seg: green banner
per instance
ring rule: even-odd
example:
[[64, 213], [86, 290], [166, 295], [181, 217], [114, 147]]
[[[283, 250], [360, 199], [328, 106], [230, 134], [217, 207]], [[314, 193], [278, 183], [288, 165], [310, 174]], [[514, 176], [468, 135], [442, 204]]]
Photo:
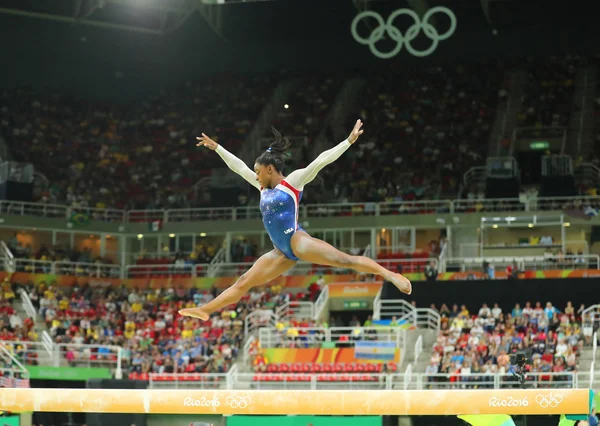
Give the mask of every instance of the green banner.
[[364, 300], [352, 301], [345, 300], [344, 302], [343, 300], [343, 305], [344, 309], [367, 309], [369, 304], [368, 303], [368, 302]]
[[26, 366], [27, 369], [30, 375], [30, 379], [53, 380], [62, 380], [85, 381], [89, 379], [112, 379], [112, 374], [109, 368], [104, 368], [67, 367], [29, 366]]

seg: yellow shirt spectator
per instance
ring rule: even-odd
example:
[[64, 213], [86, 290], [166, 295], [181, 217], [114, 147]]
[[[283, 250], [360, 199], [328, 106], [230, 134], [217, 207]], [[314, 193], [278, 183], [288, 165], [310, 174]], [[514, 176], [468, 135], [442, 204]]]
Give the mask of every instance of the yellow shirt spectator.
[[8, 301], [12, 301], [14, 298], [15, 300], [15, 293], [11, 290], [13, 289], [9, 289], [4, 292], [4, 298]]
[[290, 327], [287, 331], [287, 336], [293, 338], [298, 337], [299, 335], [299, 331], [294, 327]]
[[125, 329], [128, 330], [135, 330], [136, 326], [134, 322], [132, 321], [129, 321], [125, 322]]
[[124, 333], [125, 338], [130, 339], [132, 339], [135, 335], [135, 331], [131, 330], [126, 330]]
[[131, 309], [134, 313], [137, 313], [141, 311], [143, 307], [141, 303], [137, 302], [132, 304]]
[[64, 298], [59, 301], [59, 309], [62, 310], [67, 310], [69, 307], [69, 301], [65, 298]]
[[188, 339], [192, 338], [193, 334], [193, 330], [189, 329], [184, 329], [181, 334], [182, 338], [184, 339]]

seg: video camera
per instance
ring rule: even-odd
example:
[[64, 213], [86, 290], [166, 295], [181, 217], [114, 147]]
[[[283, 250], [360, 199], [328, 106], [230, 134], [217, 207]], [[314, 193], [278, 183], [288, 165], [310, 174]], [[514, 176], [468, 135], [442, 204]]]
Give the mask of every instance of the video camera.
[[526, 381], [526, 377], [527, 365], [532, 365], [532, 351], [529, 349], [525, 350], [521, 350], [510, 354], [509, 360], [511, 367], [512, 373], [519, 381], [521, 388], [525, 388]]
[[528, 349], [529, 350], [523, 350], [514, 352], [510, 356], [510, 364], [522, 368], [528, 365], [532, 365], [532, 351]]

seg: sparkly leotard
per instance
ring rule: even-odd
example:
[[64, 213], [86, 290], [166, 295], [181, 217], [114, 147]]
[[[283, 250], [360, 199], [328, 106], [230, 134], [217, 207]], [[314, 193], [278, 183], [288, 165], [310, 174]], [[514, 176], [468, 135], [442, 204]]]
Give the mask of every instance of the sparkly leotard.
[[297, 190], [283, 179], [274, 189], [261, 189], [260, 208], [263, 219], [264, 226], [275, 248], [279, 249], [287, 258], [294, 260], [299, 260], [294, 254], [291, 245], [291, 238], [297, 230], [301, 230], [298, 224], [298, 206], [302, 196], [302, 191]]
[[304, 186], [312, 181], [320, 170], [340, 157], [352, 144], [346, 139], [334, 147], [323, 152], [306, 167], [292, 172], [273, 189], [261, 188], [257, 181], [255, 172], [248, 168], [244, 162], [219, 145], [215, 150], [230, 169], [241, 176], [249, 183], [261, 191], [260, 209], [262, 214], [265, 229], [274, 245], [279, 250], [289, 259], [298, 260], [291, 249], [291, 240], [294, 233], [301, 229], [298, 224], [298, 208], [302, 195]]

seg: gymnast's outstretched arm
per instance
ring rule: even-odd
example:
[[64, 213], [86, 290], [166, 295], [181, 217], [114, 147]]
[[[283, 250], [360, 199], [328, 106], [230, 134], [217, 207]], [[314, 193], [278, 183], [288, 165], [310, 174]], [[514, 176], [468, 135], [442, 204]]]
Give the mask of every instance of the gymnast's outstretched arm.
[[285, 179], [289, 184], [301, 192], [305, 185], [313, 181], [319, 172], [321, 170], [327, 165], [331, 164], [341, 156], [358, 138], [363, 133], [361, 120], [357, 120], [354, 128], [348, 138], [334, 147], [321, 153], [320, 155], [305, 168], [296, 170], [289, 174]]
[[207, 136], [203, 132], [202, 137], [197, 137], [198, 141], [197, 146], [205, 146], [214, 151], [220, 156], [228, 167], [237, 174], [239, 175], [254, 187], [260, 190], [260, 186], [256, 178], [256, 174], [240, 159]]

